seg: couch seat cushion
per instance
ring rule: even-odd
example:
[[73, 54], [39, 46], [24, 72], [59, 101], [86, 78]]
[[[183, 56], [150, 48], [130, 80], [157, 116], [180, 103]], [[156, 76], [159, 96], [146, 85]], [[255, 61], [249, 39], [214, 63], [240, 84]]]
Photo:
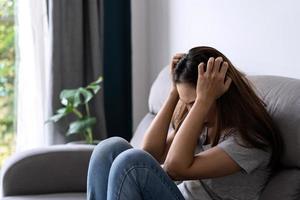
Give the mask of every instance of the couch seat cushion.
[[86, 193], [56, 193], [52, 194], [34, 195], [12, 196], [3, 197], [1, 200], [86, 200]]

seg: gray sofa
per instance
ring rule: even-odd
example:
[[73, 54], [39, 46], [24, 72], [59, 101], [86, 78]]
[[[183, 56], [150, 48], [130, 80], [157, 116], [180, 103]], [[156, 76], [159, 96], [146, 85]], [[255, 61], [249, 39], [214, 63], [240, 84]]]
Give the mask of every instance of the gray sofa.
[[[2, 172], [2, 185], [3, 200], [15, 200], [24, 199], [28, 200], [39, 199], [55, 200], [62, 199], [82, 200], [86, 198], [86, 178], [88, 163], [93, 147], [88, 145], [55, 145], [55, 146], [28, 151], [14, 155], [6, 164]], [[271, 178], [263, 192], [261, 200], [300, 200], [300, 161], [299, 157], [300, 153], [300, 80], [282, 77], [270, 76], [250, 76], [249, 78], [257, 89], [257, 93], [263, 98], [268, 105], [268, 110], [274, 120], [278, 125], [282, 133], [285, 147], [282, 159], [283, 168]], [[149, 97], [149, 111], [141, 121], [134, 134], [131, 143], [134, 147], [138, 148], [145, 131], [162, 105], [165, 99], [170, 86], [168, 69], [164, 68], [158, 76], [152, 86]]]

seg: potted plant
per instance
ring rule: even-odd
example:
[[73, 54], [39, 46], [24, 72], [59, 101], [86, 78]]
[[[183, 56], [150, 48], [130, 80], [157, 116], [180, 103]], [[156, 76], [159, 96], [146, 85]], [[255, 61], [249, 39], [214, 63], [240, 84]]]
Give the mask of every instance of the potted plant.
[[61, 91], [60, 96], [60, 101], [62, 105], [50, 119], [46, 121], [46, 123], [51, 122], [57, 122], [63, 118], [67, 116], [72, 114], [76, 117], [75, 121], [70, 122], [66, 135], [68, 136], [74, 134], [82, 134], [85, 139], [85, 143], [89, 144], [93, 144], [98, 143], [93, 140], [92, 126], [96, 124], [96, 118], [91, 116], [89, 107], [89, 103], [92, 99], [99, 91], [101, 88], [100, 84], [102, 81], [102, 75], [97, 80], [91, 83], [85, 87], [80, 87], [76, 89], [65, 89]]

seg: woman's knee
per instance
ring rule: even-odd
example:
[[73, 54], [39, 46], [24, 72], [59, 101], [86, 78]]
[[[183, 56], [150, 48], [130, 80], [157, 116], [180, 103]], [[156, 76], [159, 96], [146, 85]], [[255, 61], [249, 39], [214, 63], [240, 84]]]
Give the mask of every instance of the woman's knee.
[[92, 157], [107, 156], [111, 154], [117, 154], [114, 156], [116, 156], [120, 153], [132, 147], [126, 140], [120, 137], [110, 137], [110, 138], [103, 140], [99, 143], [96, 146], [93, 151], [92, 156]]
[[123, 169], [126, 168], [130, 168], [136, 166], [150, 166], [157, 165], [158, 163], [149, 153], [140, 149], [133, 149], [133, 148], [125, 151], [118, 155], [114, 161], [113, 164], [115, 167]]
[[111, 137], [104, 140], [103, 140], [99, 143], [98, 143], [94, 149], [94, 151], [105, 151], [109, 150], [109, 151], [113, 149], [127, 149], [132, 147], [128, 142], [128, 141], [123, 138], [119, 137]]

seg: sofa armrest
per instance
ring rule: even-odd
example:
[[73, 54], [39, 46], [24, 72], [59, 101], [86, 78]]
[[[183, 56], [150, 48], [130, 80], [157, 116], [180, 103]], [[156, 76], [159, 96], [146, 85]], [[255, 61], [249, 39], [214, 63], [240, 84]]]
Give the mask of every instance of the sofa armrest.
[[66, 145], [57, 145], [29, 150], [15, 154], [10, 158], [6, 162], [2, 169], [1, 175], [2, 189], [2, 196], [4, 196], [38, 194], [65, 192], [86, 192], [86, 183], [88, 166], [91, 154], [95, 146], [93, 145], [84, 145], [78, 144], [74, 145], [68, 144]]

